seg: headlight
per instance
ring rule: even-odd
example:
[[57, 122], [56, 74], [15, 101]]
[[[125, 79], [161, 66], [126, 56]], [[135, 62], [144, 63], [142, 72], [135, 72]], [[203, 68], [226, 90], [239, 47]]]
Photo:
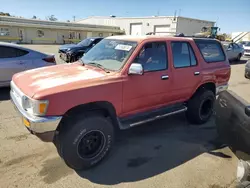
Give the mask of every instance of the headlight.
[[39, 116], [45, 115], [46, 114], [49, 102], [48, 100], [39, 100], [31, 99], [25, 96], [22, 99], [22, 105], [25, 110], [31, 114]]

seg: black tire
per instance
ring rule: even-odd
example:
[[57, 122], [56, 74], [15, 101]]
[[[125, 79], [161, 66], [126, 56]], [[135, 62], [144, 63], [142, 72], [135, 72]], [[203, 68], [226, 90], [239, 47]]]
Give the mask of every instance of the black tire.
[[198, 124], [202, 124], [208, 121], [212, 115], [213, 114], [213, 110], [215, 98], [215, 93], [210, 90], [203, 89], [199, 91], [188, 101], [188, 106], [187, 104], [188, 109], [186, 113], [187, 119], [188, 119], [190, 123]]
[[240, 60], [242, 56], [241, 52], [237, 57], [236, 60], [239, 61], [240, 61]]
[[[66, 122], [65, 128], [61, 128], [58, 137], [59, 140], [56, 146], [58, 150], [59, 155], [63, 158], [66, 164], [71, 168], [77, 170], [84, 170], [92, 167], [99, 163], [108, 153], [112, 146], [114, 138], [114, 133], [113, 126], [109, 119], [100, 115], [95, 114], [91, 114], [86, 117], [71, 118], [71, 120]], [[73, 118], [76, 121], [72, 121]]]

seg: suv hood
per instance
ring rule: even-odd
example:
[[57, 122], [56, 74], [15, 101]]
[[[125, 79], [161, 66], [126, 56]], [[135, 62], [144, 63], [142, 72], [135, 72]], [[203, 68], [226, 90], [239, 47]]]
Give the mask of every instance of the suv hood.
[[36, 94], [41, 95], [47, 95], [62, 91], [73, 89], [82, 88], [88, 83], [90, 84], [95, 81], [96, 82], [102, 77], [106, 77], [106, 74], [100, 70], [102, 72], [99, 72], [99, 68], [92, 67], [88, 66], [83, 66], [79, 63], [72, 64], [67, 64], [57, 65], [49, 67], [46, 67], [25, 71], [14, 75], [12, 79], [18, 88], [25, 94], [30, 97], [32, 97]]
[[244, 46], [244, 49], [250, 50], [250, 46]]

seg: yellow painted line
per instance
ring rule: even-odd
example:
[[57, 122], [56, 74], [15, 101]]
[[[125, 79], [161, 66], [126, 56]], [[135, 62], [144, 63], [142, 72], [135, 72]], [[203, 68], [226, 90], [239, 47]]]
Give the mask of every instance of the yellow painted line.
[[64, 39], [64, 41], [73, 41], [80, 42], [82, 40], [76, 39]]
[[56, 39], [50, 38], [33, 38], [32, 40], [45, 41], [56, 41]]
[[22, 38], [14, 37], [4, 37], [0, 36], [0, 40], [20, 40]]

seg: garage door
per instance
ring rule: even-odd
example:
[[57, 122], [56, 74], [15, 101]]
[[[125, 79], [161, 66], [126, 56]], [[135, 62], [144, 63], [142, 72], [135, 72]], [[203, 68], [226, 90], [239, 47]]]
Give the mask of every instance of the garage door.
[[130, 24], [130, 34], [133, 35], [141, 35], [142, 33], [142, 25], [140, 22], [139, 24], [137, 23], [135, 24]]
[[161, 25], [159, 26], [155, 26], [154, 28], [154, 32], [158, 35], [171, 35], [170, 25]]

